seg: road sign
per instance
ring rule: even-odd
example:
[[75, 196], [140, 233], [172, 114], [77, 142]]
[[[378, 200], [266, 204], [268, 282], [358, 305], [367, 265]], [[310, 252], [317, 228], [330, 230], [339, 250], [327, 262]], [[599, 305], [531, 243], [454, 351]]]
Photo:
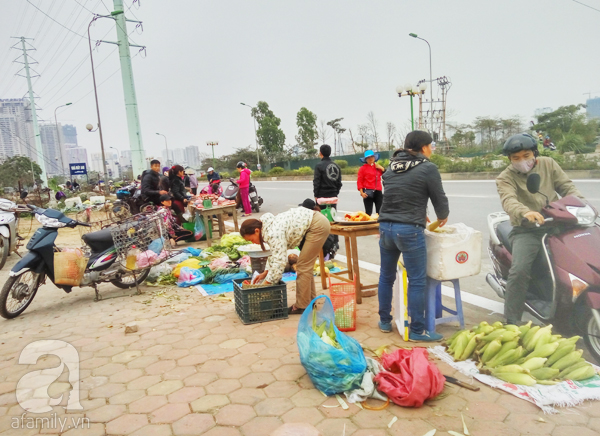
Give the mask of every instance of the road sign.
[[86, 163], [71, 163], [73, 164], [69, 164], [70, 170], [70, 174], [73, 175], [87, 175], [87, 168]]

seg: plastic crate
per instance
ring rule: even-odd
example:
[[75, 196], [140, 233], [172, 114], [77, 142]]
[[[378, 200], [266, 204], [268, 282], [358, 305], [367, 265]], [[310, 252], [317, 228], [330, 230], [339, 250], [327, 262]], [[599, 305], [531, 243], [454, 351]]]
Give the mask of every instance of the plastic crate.
[[234, 295], [236, 312], [243, 324], [250, 324], [288, 318], [287, 295], [286, 284], [282, 282], [278, 284], [261, 288], [249, 289], [242, 289], [243, 279], [234, 280]]
[[344, 282], [340, 283], [333, 283], [329, 279], [329, 284], [330, 298], [333, 306], [335, 319], [335, 324], [338, 329], [343, 332], [356, 330], [356, 308], [355, 287], [354, 283], [348, 283]]

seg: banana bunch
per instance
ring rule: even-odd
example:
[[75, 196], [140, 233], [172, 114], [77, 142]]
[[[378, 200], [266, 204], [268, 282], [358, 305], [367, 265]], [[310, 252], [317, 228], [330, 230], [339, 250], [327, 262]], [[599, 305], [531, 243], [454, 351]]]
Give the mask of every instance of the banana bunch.
[[563, 338], [559, 335], [552, 335], [552, 324], [544, 327], [532, 326], [530, 322], [522, 326], [505, 325], [498, 321], [491, 325], [484, 321], [470, 330], [458, 331], [446, 341], [447, 351], [457, 361], [463, 361], [470, 358], [477, 361], [482, 373], [489, 374], [509, 383], [531, 386], [537, 384], [553, 385], [563, 380], [584, 380], [597, 374], [595, 369], [581, 357], [584, 350], [576, 350], [576, 344], [580, 337]]

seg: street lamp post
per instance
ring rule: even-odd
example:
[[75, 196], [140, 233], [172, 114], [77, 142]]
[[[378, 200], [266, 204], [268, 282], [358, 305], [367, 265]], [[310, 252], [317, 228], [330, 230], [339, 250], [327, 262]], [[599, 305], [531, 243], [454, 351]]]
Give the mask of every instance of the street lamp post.
[[57, 132], [57, 140], [60, 153], [61, 167], [61, 175], [65, 176], [64, 175], [64, 162], [62, 148], [60, 144], [60, 136], [58, 126], [57, 118], [57, 114], [56, 112], [58, 108], [69, 106], [69, 105], [73, 104], [70, 102], [63, 105], [56, 107], [54, 113], [56, 130]]
[[434, 117], [433, 112], [433, 96], [432, 91], [433, 87], [432, 72], [432, 64], [431, 47], [428, 41], [414, 33], [409, 33], [409, 36], [418, 39], [425, 41], [427, 44], [429, 49], [430, 71], [430, 101], [431, 111], [430, 115], [431, 121], [431, 133], [433, 137], [434, 130], [433, 121]]
[[[103, 139], [101, 124], [99, 107], [95, 74], [91, 41], [90, 30], [91, 25], [98, 17], [94, 16], [94, 18], [90, 22], [88, 26], [88, 39], [91, 65], [93, 82], [95, 99], [97, 114], [97, 123], [99, 134], [101, 149], [103, 166], [104, 176], [106, 179], [107, 175], [106, 162]], [[89, 124], [85, 127], [92, 132], [93, 126]]]
[[410, 96], [411, 110], [411, 126], [414, 131], [414, 118], [413, 101], [413, 97], [419, 95], [419, 96], [424, 93], [427, 86], [425, 83], [421, 83], [416, 86], [411, 86], [413, 85], [408, 84], [404, 86], [399, 86], [395, 89], [399, 97], [406, 96]]
[[166, 156], [166, 165], [169, 166], [169, 152], [168, 148], [167, 139], [165, 135], [160, 133], [156, 133], [156, 135], [163, 136], [163, 137], [165, 141], [165, 146], [167, 155]]
[[[258, 144], [257, 140], [256, 121], [256, 120], [253, 115], [254, 124], [255, 138], [255, 142], [257, 157], [257, 166], [260, 170], [260, 161]], [[250, 109], [255, 109], [254, 107], [246, 104], [242, 102], [242, 103], [239, 104], [252, 108]]]
[[214, 147], [217, 146], [218, 146], [218, 141], [207, 141], [207, 146], [211, 146], [212, 148], [213, 165], [213, 169], [216, 165], [215, 164]]

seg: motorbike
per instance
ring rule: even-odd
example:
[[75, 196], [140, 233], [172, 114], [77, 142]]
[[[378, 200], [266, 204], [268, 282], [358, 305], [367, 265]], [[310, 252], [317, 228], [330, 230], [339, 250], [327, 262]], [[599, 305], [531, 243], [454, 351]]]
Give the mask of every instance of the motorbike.
[[[231, 184], [227, 187], [222, 196], [226, 199], [236, 201], [236, 208], [242, 208], [241, 199], [238, 194], [240, 189], [235, 179], [231, 178], [229, 180]], [[256, 187], [250, 182], [249, 191], [249, 196], [251, 204], [252, 210], [257, 213], [260, 211], [260, 207], [263, 203], [263, 199], [258, 195]]]
[[[541, 212], [545, 219], [543, 226], [547, 231], [542, 239], [542, 248], [533, 265], [530, 285], [526, 299], [526, 310], [543, 323], [551, 323], [566, 331], [581, 335], [587, 347], [596, 360], [600, 362], [600, 227], [596, 222], [598, 211], [592, 206], [573, 196], [567, 196], [551, 203], [546, 199], [547, 204]], [[509, 235], [512, 230], [508, 215], [502, 211], [488, 215], [488, 225], [490, 233], [488, 252], [493, 265], [494, 273], [487, 274], [486, 281], [499, 296], [504, 300], [509, 271], [512, 261], [512, 247]], [[540, 180], [539, 174], [530, 174], [527, 180], [527, 190], [534, 194], [545, 195], [539, 192]], [[524, 218], [523, 225], [528, 225]]]
[[[51, 209], [44, 209], [28, 204], [28, 207], [42, 225], [33, 235], [26, 247], [29, 251], [11, 270], [8, 278], [0, 292], [0, 315], [6, 319], [15, 318], [27, 309], [35, 296], [39, 287], [48, 279], [54, 283], [54, 253], [61, 251], [54, 243], [58, 234], [58, 229], [66, 227], [73, 228], [80, 226], [92, 227], [90, 224], [75, 220], [68, 217], [59, 211]], [[113, 240], [110, 229], [106, 228], [101, 230], [85, 234], [81, 237], [86, 245], [83, 249], [89, 259], [79, 287], [94, 287], [97, 301], [99, 297], [97, 285], [103, 282], [109, 282], [118, 288], [127, 289], [135, 287], [144, 281], [148, 276], [150, 268], [135, 272], [127, 269], [117, 260], [118, 256]], [[54, 284], [68, 293], [72, 291], [72, 286]]]
[[114, 201], [110, 210], [111, 219], [116, 222], [137, 214], [153, 212], [156, 210], [156, 206], [150, 203], [144, 202], [141, 193], [141, 189], [134, 183], [121, 188], [116, 191], [117, 200]]
[[213, 180], [205, 187], [200, 191], [200, 194], [214, 194], [220, 196], [224, 195], [223, 194], [223, 189], [221, 185], [221, 180]]
[[[18, 214], [28, 210], [7, 199], [0, 199], [0, 269], [3, 268], [10, 253], [16, 250], [18, 243], [21, 239], [18, 234]], [[23, 199], [27, 196], [27, 192], [24, 190], [20, 197]]]

